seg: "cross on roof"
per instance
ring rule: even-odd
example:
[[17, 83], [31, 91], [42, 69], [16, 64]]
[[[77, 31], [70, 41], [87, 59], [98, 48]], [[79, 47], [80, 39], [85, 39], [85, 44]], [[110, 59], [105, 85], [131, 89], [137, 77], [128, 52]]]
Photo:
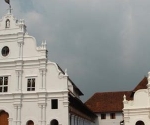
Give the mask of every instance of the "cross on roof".
[[9, 9], [6, 10], [8, 10], [8, 14], [11, 14], [11, 12], [13, 9], [12, 10], [11, 5], [9, 5]]

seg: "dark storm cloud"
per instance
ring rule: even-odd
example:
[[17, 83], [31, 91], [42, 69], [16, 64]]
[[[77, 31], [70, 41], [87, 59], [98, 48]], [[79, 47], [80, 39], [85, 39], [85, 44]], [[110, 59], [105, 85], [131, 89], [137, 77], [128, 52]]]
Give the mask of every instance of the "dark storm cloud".
[[[146, 75], [150, 68], [150, 59], [149, 55], [150, 51], [150, 14], [150, 2], [147, 0], [84, 0], [44, 0], [44, 2], [40, 0], [33, 0], [26, 2], [26, 0], [19, 1], [19, 0], [12, 1], [14, 11], [14, 15], [25, 19], [28, 27], [28, 31], [31, 35], [35, 36], [39, 45], [41, 41], [46, 39], [47, 41], [49, 53], [49, 60], [57, 62], [63, 69], [68, 68], [68, 74], [78, 87], [85, 93], [84, 101], [94, 93], [100, 91], [111, 91], [130, 90]], [[2, 6], [5, 3], [0, 2], [1, 15], [4, 13], [7, 7], [6, 5]]]

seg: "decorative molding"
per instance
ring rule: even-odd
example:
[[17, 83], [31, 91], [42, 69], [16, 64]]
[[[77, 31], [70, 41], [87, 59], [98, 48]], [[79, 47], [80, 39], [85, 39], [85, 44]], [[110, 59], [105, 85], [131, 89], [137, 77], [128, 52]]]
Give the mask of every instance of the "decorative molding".
[[29, 78], [38, 77], [38, 75], [36, 74], [32, 74], [30, 75], [26, 75], [25, 78]]
[[5, 74], [0, 74], [0, 77], [7, 76], [9, 76], [7, 77], [11, 76], [11, 74], [3, 73]]

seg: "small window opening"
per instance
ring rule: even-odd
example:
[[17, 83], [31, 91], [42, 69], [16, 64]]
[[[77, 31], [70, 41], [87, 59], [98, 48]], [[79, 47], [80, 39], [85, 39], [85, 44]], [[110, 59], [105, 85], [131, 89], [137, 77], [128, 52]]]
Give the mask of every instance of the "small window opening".
[[8, 18], [6, 21], [6, 28], [10, 28], [10, 20]]
[[58, 109], [58, 99], [52, 99], [51, 102], [51, 108], [54, 109]]
[[110, 119], [115, 119], [116, 118], [115, 113], [110, 113]]
[[101, 119], [106, 119], [106, 114], [102, 113], [104, 114], [101, 114]]

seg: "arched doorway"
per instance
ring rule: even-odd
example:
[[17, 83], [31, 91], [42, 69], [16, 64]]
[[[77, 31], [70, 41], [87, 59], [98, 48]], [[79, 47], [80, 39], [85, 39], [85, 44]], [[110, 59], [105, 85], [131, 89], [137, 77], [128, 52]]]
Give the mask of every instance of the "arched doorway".
[[8, 117], [9, 117], [8, 113], [2, 110], [1, 112], [0, 110], [0, 125], [8, 125]]
[[53, 120], [52, 120], [50, 125], [58, 125], [58, 121], [55, 119]]
[[143, 121], [138, 121], [137, 120], [136, 125], [145, 125]]
[[31, 120], [29, 120], [26, 125], [34, 125], [34, 122]]

